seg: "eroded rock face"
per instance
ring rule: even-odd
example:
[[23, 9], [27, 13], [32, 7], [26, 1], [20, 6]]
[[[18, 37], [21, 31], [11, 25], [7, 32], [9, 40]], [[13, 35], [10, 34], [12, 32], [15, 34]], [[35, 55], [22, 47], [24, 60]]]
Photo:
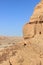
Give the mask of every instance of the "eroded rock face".
[[[40, 9], [43, 9], [42, 7], [43, 7], [42, 5], [43, 5], [43, 0], [41, 0], [41, 2], [36, 6], [36, 8], [31, 18], [30, 18], [30, 22], [26, 24], [24, 27], [24, 29], [23, 29], [24, 38], [28, 40], [28, 42], [25, 43], [25, 40], [23, 38], [18, 38], [17, 39], [13, 37], [10, 37], [10, 38], [9, 37], [0, 37], [0, 65], [43, 65], [43, 14], [40, 13], [42, 12]], [[35, 18], [35, 17], [37, 17]], [[40, 10], [40, 11], [39, 10]], [[39, 13], [38, 13], [39, 12]], [[40, 14], [41, 14], [41, 15]], [[7, 43], [6, 43], [7, 42]]]
[[35, 35], [40, 34], [38, 35], [43, 34], [43, 0], [40, 0], [42, 1], [38, 4], [37, 5], [34, 10], [33, 14], [30, 19], [30, 22], [24, 25], [23, 32], [24, 37], [25, 39], [34, 37]]
[[31, 23], [27, 23], [24, 27], [23, 34], [24, 32], [24, 37], [25, 39], [30, 38], [34, 36], [34, 28], [35, 24], [30, 25], [32, 24]]

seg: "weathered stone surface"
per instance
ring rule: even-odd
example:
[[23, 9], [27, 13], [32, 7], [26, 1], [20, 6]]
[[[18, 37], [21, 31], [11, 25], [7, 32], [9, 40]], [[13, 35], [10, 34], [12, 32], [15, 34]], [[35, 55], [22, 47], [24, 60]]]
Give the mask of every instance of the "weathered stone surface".
[[41, 21], [43, 21], [43, 1], [42, 1], [38, 4], [37, 4], [32, 15], [30, 19], [30, 22]]
[[28, 23], [24, 26], [23, 32], [24, 34], [23, 35], [25, 39], [33, 37], [35, 33], [34, 32], [34, 28], [35, 24], [32, 24], [32, 25]]
[[[41, 9], [43, 6], [42, 6], [43, 0], [41, 0], [41, 2], [36, 6], [35, 12], [33, 13], [32, 17], [30, 18], [30, 22], [25, 25], [23, 29], [23, 35], [24, 35], [25, 40], [23, 38], [17, 38], [17, 37], [15, 38], [14, 37], [10, 37], [10, 38], [9, 37], [2, 37], [2, 36], [0, 37], [0, 65], [43, 65], [43, 14], [41, 14], [42, 11], [40, 10], [40, 12], [39, 12], [39, 9]], [[40, 14], [42, 15], [40, 16]], [[39, 12], [39, 13], [38, 12]], [[36, 18], [35, 18], [36, 17]], [[7, 43], [6, 43], [7, 42]]]
[[23, 34], [25, 39], [31, 38], [35, 36], [36, 34], [40, 34], [38, 35], [43, 34], [43, 0], [41, 0], [41, 2], [37, 4], [31, 17], [30, 18], [30, 22], [26, 24], [25, 25], [23, 29]]
[[[3, 49], [1, 50], [0, 48], [0, 65], [43, 65], [43, 36], [41, 39], [41, 36], [36, 36], [33, 40], [33, 38], [29, 40], [29, 41], [26, 45], [25, 47], [24, 42], [22, 42], [23, 40], [20, 42], [23, 44], [17, 43], [15, 44], [17, 45], [13, 45]], [[4, 43], [3, 42], [3, 44], [4, 44]], [[41, 44], [40, 45], [40, 43], [41, 43]]]

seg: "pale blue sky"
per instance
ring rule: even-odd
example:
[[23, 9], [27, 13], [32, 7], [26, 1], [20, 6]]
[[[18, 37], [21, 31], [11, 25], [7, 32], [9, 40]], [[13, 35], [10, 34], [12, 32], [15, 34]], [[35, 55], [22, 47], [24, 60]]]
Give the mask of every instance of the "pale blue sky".
[[22, 29], [24, 24], [28, 22], [29, 22], [30, 16], [32, 15], [34, 8], [36, 5], [40, 0], [0, 0], [0, 35], [4, 35], [13, 36], [22, 36]]

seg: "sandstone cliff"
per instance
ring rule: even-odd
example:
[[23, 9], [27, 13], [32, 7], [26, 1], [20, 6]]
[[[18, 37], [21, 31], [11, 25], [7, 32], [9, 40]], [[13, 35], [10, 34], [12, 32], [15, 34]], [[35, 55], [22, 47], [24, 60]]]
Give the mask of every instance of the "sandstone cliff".
[[30, 18], [30, 22], [24, 25], [23, 31], [23, 35], [25, 39], [34, 37], [36, 34], [40, 34], [38, 35], [43, 34], [43, 0], [41, 0], [36, 6], [32, 15]]
[[43, 0], [41, 0], [39, 4], [35, 7], [34, 11], [30, 19], [30, 22], [25, 25], [24, 24], [23, 33], [24, 39], [21, 37], [7, 37], [3, 36], [5, 37], [1, 36], [0, 37], [0, 65], [43, 65]]

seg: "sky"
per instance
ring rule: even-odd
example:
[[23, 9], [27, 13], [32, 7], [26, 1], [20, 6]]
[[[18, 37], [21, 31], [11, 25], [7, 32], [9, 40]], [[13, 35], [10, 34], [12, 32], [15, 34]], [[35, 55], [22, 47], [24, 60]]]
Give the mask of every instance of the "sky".
[[23, 31], [22, 33], [23, 29], [22, 31], [24, 25], [28, 22], [29, 22], [29, 20], [34, 10], [34, 8], [36, 5], [40, 0], [0, 0], [0, 35], [7, 36], [23, 36]]

